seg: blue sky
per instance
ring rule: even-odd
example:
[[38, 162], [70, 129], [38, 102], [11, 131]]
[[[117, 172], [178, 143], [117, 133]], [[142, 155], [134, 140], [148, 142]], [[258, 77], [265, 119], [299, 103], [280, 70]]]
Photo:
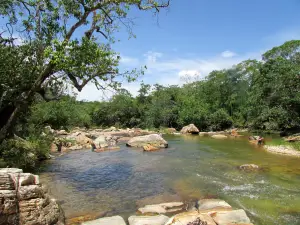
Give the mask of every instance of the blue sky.
[[[211, 70], [227, 68], [244, 60], [251, 58], [260, 59], [261, 54], [267, 50], [288, 40], [300, 38], [300, 0], [251, 0], [246, 1], [236, 0], [172, 0], [169, 11], [162, 11], [158, 17], [154, 17], [151, 13], [140, 12], [136, 10], [130, 11], [130, 16], [135, 18], [134, 32], [138, 38], [128, 40], [128, 35], [122, 31], [117, 37], [122, 40], [113, 47], [122, 55], [121, 69], [127, 69], [147, 65], [148, 69], [145, 74], [136, 83], [122, 85], [136, 95], [141, 81], [152, 84], [157, 83], [165, 85], [182, 84], [182, 77], [186, 75], [204, 78]], [[78, 97], [81, 99], [96, 100], [100, 98], [102, 94], [89, 85]]]
[[[133, 32], [138, 37], [128, 40], [128, 33], [123, 29], [117, 34], [117, 38], [121, 40], [112, 47], [121, 54], [122, 58], [120, 66], [121, 70], [137, 68], [146, 65], [147, 69], [144, 76], [140, 77], [137, 82], [128, 84], [124, 82], [123, 87], [128, 89], [132, 94], [136, 94], [140, 86], [140, 81], [151, 84], [158, 83], [164, 85], [182, 84], [184, 75], [192, 77], [203, 78], [212, 70], [228, 68], [244, 60], [251, 58], [260, 59], [261, 54], [267, 50], [286, 41], [294, 39], [300, 39], [300, 0], [172, 0], [169, 10], [162, 10], [158, 17], [154, 16], [149, 12], [142, 12], [136, 9], [129, 12], [129, 17], [134, 18]], [[89, 85], [78, 95], [78, 99], [95, 100], [100, 100], [104, 94], [91, 85]], [[112, 93], [106, 93], [108, 97]]]

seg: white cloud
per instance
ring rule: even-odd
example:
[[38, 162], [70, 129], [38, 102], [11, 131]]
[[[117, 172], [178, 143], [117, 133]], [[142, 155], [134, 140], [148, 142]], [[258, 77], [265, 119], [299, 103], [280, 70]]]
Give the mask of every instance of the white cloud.
[[139, 59], [137, 58], [127, 56], [121, 55], [120, 63], [126, 66], [138, 66], [140, 63]]
[[[198, 57], [194, 54], [191, 54], [186, 57], [175, 56], [175, 50], [172, 56], [159, 52], [149, 51], [137, 58], [126, 56], [122, 56], [121, 66], [124, 70], [124, 67], [133, 68], [145, 65], [149, 68], [145, 71], [144, 82], [148, 84], [153, 84], [158, 83], [162, 85], [180, 85], [186, 81], [182, 78], [186, 76], [195, 79], [202, 79], [208, 75], [211, 71], [225, 69], [229, 68], [239, 63], [244, 60], [251, 59], [261, 59], [262, 53], [274, 46], [282, 44], [286, 41], [293, 39], [300, 39], [300, 32], [298, 28], [297, 30], [292, 30], [281, 32], [269, 37], [262, 38], [263, 46], [255, 51], [237, 55], [235, 52], [227, 50], [218, 54], [213, 57]], [[102, 98], [103, 94], [91, 85], [88, 85], [79, 95], [80, 99], [99, 100]], [[141, 84], [138, 82], [128, 84], [128, 83], [123, 84], [123, 87], [129, 90], [134, 96], [137, 94]]]
[[156, 63], [158, 58], [160, 58], [164, 55], [163, 54], [159, 52], [149, 51], [143, 55], [146, 57], [146, 62], [151, 63]]
[[201, 73], [197, 70], [182, 70], [181, 71], [180, 70], [178, 74], [180, 77], [189, 76], [199, 76], [200, 74]]
[[237, 55], [236, 53], [228, 50], [227, 50], [221, 53], [221, 55], [222, 57], [227, 58], [231, 58]]

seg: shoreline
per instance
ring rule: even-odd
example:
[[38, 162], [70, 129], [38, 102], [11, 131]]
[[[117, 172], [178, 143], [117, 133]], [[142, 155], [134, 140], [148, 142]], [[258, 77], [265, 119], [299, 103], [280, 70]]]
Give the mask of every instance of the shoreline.
[[297, 150], [289, 146], [281, 145], [265, 145], [264, 148], [266, 151], [275, 154], [288, 156], [295, 157], [300, 157], [300, 151]]

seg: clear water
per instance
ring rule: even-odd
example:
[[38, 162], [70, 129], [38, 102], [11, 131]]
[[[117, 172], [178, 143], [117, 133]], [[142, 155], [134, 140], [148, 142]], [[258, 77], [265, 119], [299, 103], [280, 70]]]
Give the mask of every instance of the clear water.
[[[171, 136], [164, 136], [168, 140], [170, 148], [156, 152], [144, 152], [138, 149], [128, 148], [124, 145], [121, 150], [97, 153], [86, 150], [72, 152], [44, 164], [40, 175], [42, 181], [48, 185], [51, 195], [60, 200], [67, 217], [89, 214], [123, 215], [125, 217], [136, 212], [137, 207], [142, 205], [177, 200], [190, 202], [200, 198], [220, 198], [225, 200], [234, 207], [245, 209], [253, 222], [258, 225], [269, 225], [273, 224], [300, 225], [300, 158], [296, 158], [271, 154], [258, 147], [249, 144], [246, 138], [219, 140], [204, 137], [192, 136]], [[238, 170], [237, 167], [247, 163], [253, 163], [259, 165], [264, 170], [249, 173]]]

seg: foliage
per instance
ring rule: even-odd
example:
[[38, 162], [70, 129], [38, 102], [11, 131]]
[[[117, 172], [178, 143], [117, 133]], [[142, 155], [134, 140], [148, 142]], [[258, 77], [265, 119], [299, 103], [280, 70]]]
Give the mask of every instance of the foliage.
[[10, 139], [6, 139], [0, 146], [0, 159], [2, 159], [5, 166], [23, 168], [28, 170], [32, 169], [36, 167], [38, 162], [49, 157], [49, 148], [50, 144], [53, 139], [51, 136], [38, 135], [36, 132], [35, 134], [31, 134], [28, 138], [24, 139], [17, 137]]
[[[101, 124], [109, 126], [117, 123], [121, 126], [128, 126], [127, 121], [134, 120], [135, 125], [146, 128], [174, 127], [179, 129], [189, 123], [193, 123], [202, 130], [221, 130], [233, 127], [246, 127], [257, 130], [274, 131], [283, 131], [299, 129], [300, 125], [300, 55], [299, 51], [300, 41], [290, 41], [280, 46], [276, 47], [267, 52], [263, 56], [263, 61], [251, 60], [246, 60], [231, 68], [217, 71], [212, 71], [205, 79], [185, 84], [182, 87], [174, 86], [165, 87], [157, 84], [152, 86], [142, 83], [139, 95], [135, 98], [130, 97], [130, 103], [125, 107], [126, 111], [129, 107], [135, 112], [138, 108], [139, 113], [122, 113], [125, 115], [111, 120], [111, 115], [116, 114], [121, 114], [120, 110], [125, 110], [113, 105], [122, 103], [113, 100], [103, 103], [104, 107], [98, 111], [101, 115], [101, 120], [108, 122]], [[103, 110], [109, 108], [114, 109], [113, 112]], [[119, 94], [118, 99], [122, 99]]]
[[[7, 136], [12, 136], [18, 118], [23, 110], [32, 104], [36, 94], [40, 94], [44, 99], [49, 100], [45, 94], [48, 88], [53, 89], [55, 83], [60, 82], [68, 83], [80, 91], [89, 83], [95, 84], [98, 89], [116, 89], [120, 87], [119, 76], [132, 82], [140, 72], [136, 69], [131, 71], [119, 71], [118, 67], [121, 57], [112, 49], [111, 44], [115, 42], [115, 34], [123, 25], [129, 32], [129, 36], [133, 36], [131, 29], [132, 21], [127, 14], [133, 7], [143, 11], [152, 11], [157, 14], [161, 8], [169, 7], [169, 1], [119, 0], [106, 1], [58, 0], [7, 0], [0, 4], [0, 14], [7, 23], [7, 30], [0, 31], [1, 68], [0, 73], [1, 80], [0, 99], [0, 117], [4, 118], [0, 124], [0, 144]], [[22, 38], [22, 43], [18, 44], [14, 37]]]
[[98, 103], [78, 102], [73, 98], [66, 96], [58, 101], [40, 102], [34, 105], [31, 109], [32, 112], [28, 122], [34, 124], [37, 126], [42, 126], [51, 125], [51, 127], [55, 129], [59, 129], [62, 127], [65, 129], [76, 126], [85, 127], [90, 127], [92, 124], [92, 117], [94, 110], [100, 104]]

